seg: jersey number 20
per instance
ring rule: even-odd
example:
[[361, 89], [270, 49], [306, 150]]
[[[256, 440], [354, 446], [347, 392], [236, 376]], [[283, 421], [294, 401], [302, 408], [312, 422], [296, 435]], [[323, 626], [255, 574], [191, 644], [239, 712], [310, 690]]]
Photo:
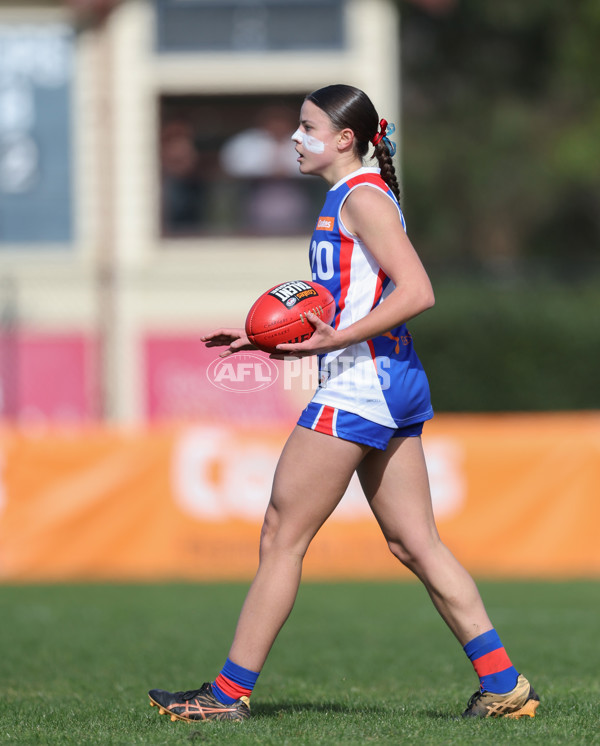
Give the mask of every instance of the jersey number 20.
[[313, 280], [330, 280], [334, 275], [333, 257], [334, 247], [330, 241], [323, 240], [318, 242], [313, 239], [310, 249], [310, 262], [313, 270], [312, 277]]

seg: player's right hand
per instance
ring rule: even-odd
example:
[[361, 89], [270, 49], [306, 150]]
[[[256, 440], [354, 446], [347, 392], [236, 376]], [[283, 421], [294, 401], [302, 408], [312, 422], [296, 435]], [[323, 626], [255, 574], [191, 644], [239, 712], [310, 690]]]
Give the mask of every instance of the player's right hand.
[[219, 329], [202, 336], [201, 340], [208, 347], [226, 346], [228, 349], [220, 353], [218, 357], [225, 357], [241, 351], [257, 349], [249, 340], [244, 329]]

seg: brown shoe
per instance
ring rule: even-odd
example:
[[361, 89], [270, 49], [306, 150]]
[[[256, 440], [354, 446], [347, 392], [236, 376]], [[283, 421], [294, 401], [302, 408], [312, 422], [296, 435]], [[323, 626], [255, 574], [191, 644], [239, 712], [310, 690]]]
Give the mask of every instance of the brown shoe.
[[539, 703], [539, 697], [523, 675], [519, 675], [514, 689], [504, 694], [497, 694], [486, 691], [478, 691], [470, 698], [467, 708], [463, 713], [463, 717], [477, 717], [481, 718], [494, 717], [503, 717], [518, 719], [524, 716], [534, 717]]

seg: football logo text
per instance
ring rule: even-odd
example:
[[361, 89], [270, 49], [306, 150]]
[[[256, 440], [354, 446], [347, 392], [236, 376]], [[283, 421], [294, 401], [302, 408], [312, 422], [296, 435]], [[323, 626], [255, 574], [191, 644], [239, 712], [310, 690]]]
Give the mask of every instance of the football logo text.
[[298, 302], [308, 297], [314, 296], [318, 295], [317, 291], [304, 281], [289, 281], [271, 290], [269, 294], [276, 298], [288, 307], [292, 307]]

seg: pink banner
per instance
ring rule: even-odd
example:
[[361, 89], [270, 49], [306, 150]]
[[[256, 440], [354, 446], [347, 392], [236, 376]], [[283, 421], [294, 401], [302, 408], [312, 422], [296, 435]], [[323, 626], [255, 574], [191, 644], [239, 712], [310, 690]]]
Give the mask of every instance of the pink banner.
[[[144, 341], [144, 352], [146, 383], [146, 416], [149, 421], [202, 419], [222, 422], [253, 423], [291, 422], [297, 418], [301, 409], [290, 390], [286, 390], [282, 362], [271, 361], [264, 352], [239, 353], [229, 358], [219, 359], [220, 349], [208, 348], [200, 341], [201, 333], [197, 334], [179, 335], [149, 335]], [[309, 391], [304, 398], [309, 399]]]
[[90, 337], [75, 333], [54, 334], [22, 332], [0, 335], [0, 416], [12, 421], [33, 424], [75, 424], [91, 420], [95, 416], [96, 344]]

